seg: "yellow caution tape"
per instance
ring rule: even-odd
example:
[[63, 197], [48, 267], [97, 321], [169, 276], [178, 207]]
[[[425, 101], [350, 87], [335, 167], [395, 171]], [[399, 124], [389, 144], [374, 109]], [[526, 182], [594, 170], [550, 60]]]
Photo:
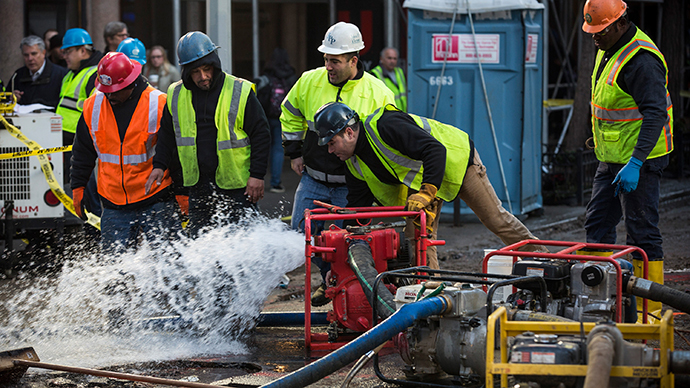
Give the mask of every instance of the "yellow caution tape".
[[[47, 182], [51, 190], [56, 196], [68, 211], [77, 216], [74, 208], [72, 199], [65, 193], [60, 184], [55, 177], [49, 160], [44, 153], [37, 153], [36, 156], [38, 159]], [[39, 144], [34, 141], [27, 138], [23, 134], [18, 128], [12, 125], [0, 114], [0, 120], [5, 126], [10, 134], [23, 143], [32, 151], [37, 151], [44, 150]], [[100, 230], [100, 217], [97, 216], [87, 211], [87, 223]]]
[[21, 151], [9, 153], [0, 154], [0, 160], [19, 158], [53, 153], [68, 152], [72, 150], [72, 145], [68, 146], [65, 146], [49, 148], [33, 150], [25, 151]]

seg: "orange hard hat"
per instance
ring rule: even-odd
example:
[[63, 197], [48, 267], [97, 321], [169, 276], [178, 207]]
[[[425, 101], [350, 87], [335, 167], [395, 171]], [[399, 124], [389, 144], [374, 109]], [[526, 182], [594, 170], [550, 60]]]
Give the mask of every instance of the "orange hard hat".
[[95, 85], [96, 89], [104, 93], [113, 93], [125, 88], [135, 81], [141, 72], [142, 67], [140, 63], [134, 60], [130, 60], [125, 54], [118, 52], [108, 52], [101, 60], [98, 65], [97, 75]]
[[587, 0], [584, 6], [583, 15], [584, 13], [584, 22], [582, 28], [585, 33], [598, 33], [614, 22], [624, 14], [627, 8], [627, 6], [625, 2], [621, 0]]

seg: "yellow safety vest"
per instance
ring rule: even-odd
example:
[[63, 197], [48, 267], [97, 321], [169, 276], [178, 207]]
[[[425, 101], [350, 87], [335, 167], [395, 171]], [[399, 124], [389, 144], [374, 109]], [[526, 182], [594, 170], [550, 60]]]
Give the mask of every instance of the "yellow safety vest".
[[[216, 106], [214, 122], [218, 130], [217, 143], [218, 166], [215, 173], [216, 184], [221, 188], [230, 190], [246, 187], [249, 176], [250, 158], [251, 151], [249, 138], [244, 130], [244, 116], [247, 100], [254, 84], [246, 80], [225, 73], [221, 92]], [[183, 173], [184, 186], [194, 186], [199, 180], [199, 169], [197, 155], [196, 137], [197, 133], [196, 117], [192, 101], [192, 93], [183, 86], [181, 80], [169, 86], [167, 103], [172, 116], [177, 147]]]
[[60, 95], [60, 101], [55, 113], [62, 116], [62, 122], [63, 130], [71, 133], [75, 133], [79, 119], [82, 113], [84, 101], [93, 93], [94, 89], [92, 89], [91, 93], [87, 94], [86, 90], [89, 78], [97, 71], [97, 66], [91, 66], [83, 69], [77, 74], [70, 70], [63, 79]]
[[362, 79], [348, 81], [341, 89], [329, 83], [326, 67], [321, 67], [304, 73], [292, 88], [281, 106], [282, 112], [280, 116], [283, 138], [288, 141], [300, 141], [304, 139], [307, 130], [315, 130], [313, 119], [319, 108], [327, 103], [336, 101], [336, 96], [341, 97], [338, 101], [346, 104], [362, 117], [372, 113], [378, 108], [395, 102], [391, 91], [371, 74], [364, 72]]
[[[619, 87], [616, 81], [624, 65], [640, 50], [647, 50], [661, 59], [666, 69], [666, 89], [668, 84], [668, 69], [665, 59], [657, 47], [645, 33], [638, 29], [633, 38], [613, 55], [604, 68], [598, 80], [595, 78], [604, 54], [602, 50], [598, 51], [592, 77], [592, 94], [591, 103], [592, 129], [594, 136], [596, 157], [602, 162], [624, 164], [629, 161], [636, 146], [643, 118], [633, 98]], [[667, 119], [656, 145], [649, 155], [648, 159], [659, 157], [670, 153], [673, 149], [673, 115], [671, 97], [667, 89]]]
[[[386, 169], [400, 180], [401, 185], [392, 185], [383, 183], [360, 158], [355, 155], [346, 161], [349, 170], [355, 177], [366, 182], [378, 202], [385, 206], [399, 206], [404, 204], [406, 199], [406, 191], [405, 186], [419, 191], [422, 183], [424, 167], [422, 161], [412, 159], [385, 143], [381, 138], [376, 124], [385, 111], [394, 111], [399, 109], [391, 105], [381, 108], [363, 120], [364, 130], [360, 129], [360, 136], [365, 136]], [[430, 119], [410, 114], [419, 127], [443, 144], [446, 148], [446, 164], [442, 184], [438, 189], [437, 196], [446, 201], [451, 201], [456, 198], [462, 185], [467, 168], [471, 148], [468, 134], [458, 128]]]
[[383, 75], [383, 70], [380, 65], [372, 69], [371, 72], [373, 74], [379, 79], [384, 82], [387, 87], [394, 93], [396, 107], [405, 112], [407, 111], [407, 99], [406, 80], [402, 68], [397, 67], [394, 69], [397, 85], [388, 78]]

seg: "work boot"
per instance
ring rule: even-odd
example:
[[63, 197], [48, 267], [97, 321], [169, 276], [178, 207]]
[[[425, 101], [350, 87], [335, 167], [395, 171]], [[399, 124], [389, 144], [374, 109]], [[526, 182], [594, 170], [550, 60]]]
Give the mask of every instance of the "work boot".
[[314, 292], [311, 297], [311, 305], [314, 307], [318, 307], [323, 306], [329, 303], [332, 299], [327, 298], [325, 293], [327, 286], [323, 281], [322, 283]]
[[[648, 280], [652, 281], [659, 284], [664, 284], [663, 258], [661, 259], [650, 259], [648, 262]], [[654, 317], [662, 317], [662, 303], [656, 301], [648, 300], [648, 323], [657, 324], [661, 321]], [[633, 259], [634, 275], [637, 277], [643, 278], [643, 260]], [[642, 304], [643, 298], [637, 297], [638, 323], [642, 323]]]

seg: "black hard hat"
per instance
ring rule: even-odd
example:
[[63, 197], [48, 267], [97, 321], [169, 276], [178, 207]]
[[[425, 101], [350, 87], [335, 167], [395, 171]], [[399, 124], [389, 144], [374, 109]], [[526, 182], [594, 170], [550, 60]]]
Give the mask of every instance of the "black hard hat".
[[338, 133], [346, 128], [356, 124], [359, 120], [358, 114], [348, 106], [342, 103], [336, 102], [331, 102], [322, 106], [315, 115], [314, 119], [316, 132], [319, 134], [318, 146], [324, 146]]

